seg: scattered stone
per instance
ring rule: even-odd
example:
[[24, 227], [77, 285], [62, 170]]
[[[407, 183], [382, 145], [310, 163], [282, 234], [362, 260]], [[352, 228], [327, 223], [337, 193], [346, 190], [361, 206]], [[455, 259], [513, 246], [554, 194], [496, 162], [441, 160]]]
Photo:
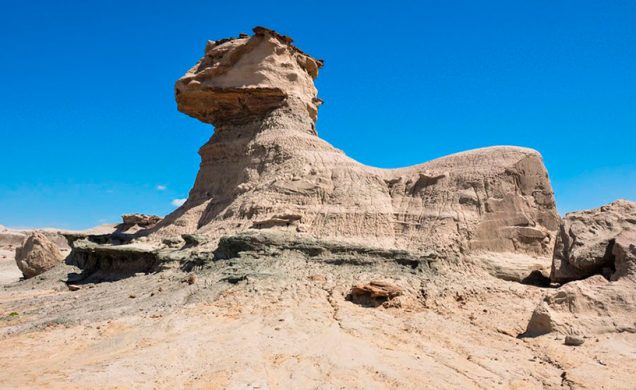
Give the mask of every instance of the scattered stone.
[[583, 337], [575, 335], [566, 335], [564, 342], [565, 345], [572, 346], [578, 346], [582, 345], [585, 341]]
[[77, 291], [81, 289], [81, 287], [77, 285], [71, 284], [67, 284], [68, 289], [71, 291]]
[[45, 235], [39, 231], [35, 231], [29, 235], [23, 245], [16, 250], [15, 260], [18, 267], [23, 274], [25, 279], [31, 278], [49, 270], [63, 262], [64, 256], [56, 245]]

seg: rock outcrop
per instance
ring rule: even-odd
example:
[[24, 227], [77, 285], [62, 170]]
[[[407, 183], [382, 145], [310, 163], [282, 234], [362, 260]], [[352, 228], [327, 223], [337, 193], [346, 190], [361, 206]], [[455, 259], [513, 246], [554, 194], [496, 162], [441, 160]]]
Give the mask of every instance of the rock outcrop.
[[535, 336], [552, 332], [594, 334], [609, 332], [627, 332], [636, 333], [636, 318], [633, 311], [636, 305], [636, 203], [624, 200], [619, 200], [596, 209], [571, 213], [564, 218], [555, 248], [551, 280], [565, 284], [554, 292], [547, 295], [535, 310], [528, 325], [526, 335]]
[[256, 27], [253, 35], [208, 42], [203, 58], [176, 83], [175, 93], [179, 110], [215, 127], [214, 135], [200, 150], [201, 166], [187, 202], [149, 231], [151, 239], [194, 233], [207, 236], [213, 244], [223, 236], [249, 230], [274, 229], [317, 238], [385, 248], [460, 254], [476, 251], [516, 252], [543, 255], [551, 254], [559, 221], [549, 180], [540, 155], [536, 151], [518, 147], [493, 147], [456, 154], [415, 166], [398, 169], [380, 169], [362, 165], [318, 137], [315, 125], [320, 100], [313, 82], [323, 62], [312, 58], [294, 46], [291, 39], [268, 29]]
[[158, 216], [154, 215], [148, 215], [136, 213], [134, 214], [126, 214], [122, 215], [123, 225], [130, 226], [137, 225], [141, 227], [147, 227], [152, 226], [158, 223], [162, 218]]
[[49, 270], [64, 261], [64, 256], [59, 250], [57, 245], [50, 240], [46, 235], [39, 231], [35, 231], [30, 234], [22, 246], [16, 249], [15, 261], [18, 267], [23, 274], [25, 279], [31, 278]]
[[636, 242], [636, 203], [625, 200], [619, 200], [596, 209], [569, 213], [563, 218], [557, 238], [551, 273], [551, 281], [561, 283], [587, 278], [596, 274], [604, 275], [608, 280], [616, 280], [622, 277], [628, 276], [633, 278], [636, 273], [636, 263], [634, 253]]

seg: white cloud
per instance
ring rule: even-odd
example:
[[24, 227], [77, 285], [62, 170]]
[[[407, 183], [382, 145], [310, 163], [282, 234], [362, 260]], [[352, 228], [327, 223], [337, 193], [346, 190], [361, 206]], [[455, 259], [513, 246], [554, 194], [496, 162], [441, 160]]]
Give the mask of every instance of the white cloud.
[[173, 199], [171, 202], [172, 205], [176, 207], [180, 207], [181, 206], [186, 202], [187, 198], [176, 198], [178, 199]]
[[167, 186], [165, 185], [157, 185], [156, 188], [158, 191], [165, 191], [167, 188]]

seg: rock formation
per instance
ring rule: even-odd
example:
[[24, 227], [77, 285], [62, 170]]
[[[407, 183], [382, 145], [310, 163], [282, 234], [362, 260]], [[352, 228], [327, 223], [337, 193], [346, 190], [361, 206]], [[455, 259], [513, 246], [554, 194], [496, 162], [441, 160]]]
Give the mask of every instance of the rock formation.
[[312, 58], [294, 46], [291, 39], [268, 29], [256, 27], [253, 35], [208, 42], [204, 57], [176, 83], [176, 98], [179, 110], [215, 127], [214, 135], [200, 150], [201, 166], [187, 202], [151, 230], [150, 238], [196, 233], [207, 236], [215, 243], [222, 236], [252, 229], [284, 230], [321, 239], [388, 248], [458, 254], [474, 251], [509, 251], [542, 255], [551, 254], [559, 221], [549, 180], [540, 154], [533, 150], [516, 147], [493, 147], [456, 154], [415, 166], [398, 169], [380, 169], [362, 165], [318, 137], [315, 126], [320, 100], [313, 82], [323, 62]]
[[620, 200], [593, 210], [575, 212], [567, 214], [561, 224], [557, 237], [551, 274], [552, 281], [560, 283], [587, 278], [596, 274], [604, 275], [608, 280], [616, 280], [621, 277], [626, 276], [634, 277], [636, 273], [636, 263], [634, 259], [633, 246], [636, 242], [636, 203], [624, 200]]
[[[593, 211], [569, 214], [561, 226], [546, 170], [537, 151], [515, 147], [493, 147], [456, 154], [408, 168], [378, 169], [359, 164], [318, 137], [315, 124], [320, 103], [313, 83], [322, 64], [292, 45], [291, 39], [264, 28], [254, 28], [254, 35], [208, 43], [204, 58], [175, 84], [179, 110], [216, 127], [213, 137], [200, 149], [201, 167], [187, 202], [165, 218], [125, 214], [123, 224], [62, 233], [74, 249], [71, 258], [41, 276], [0, 288], [0, 340], [9, 347], [0, 354], [0, 384], [17, 389], [27, 383], [43, 388], [160, 387], [312, 388], [324, 385], [347, 388], [631, 388], [636, 367], [635, 276], [634, 204], [623, 200]], [[56, 260], [55, 247], [37, 232], [18, 256], [33, 263]], [[514, 340], [526, 328], [525, 337], [557, 332], [561, 335]]]
[[22, 246], [16, 249], [15, 261], [18, 267], [26, 279], [36, 276], [50, 269], [63, 262], [64, 256], [59, 250], [57, 245], [47, 238], [47, 236], [41, 232], [35, 231], [30, 234]]
[[596, 209], [570, 213], [563, 219], [555, 248], [551, 277], [555, 282], [569, 282], [553, 293], [547, 295], [535, 310], [529, 323], [526, 334], [530, 336], [535, 336], [555, 331], [563, 333], [573, 333], [636, 332], [636, 318], [633, 313], [636, 306], [636, 202], [620, 200]]
[[126, 214], [122, 215], [123, 225], [130, 226], [137, 225], [141, 227], [147, 227], [152, 226], [156, 224], [161, 221], [161, 217], [153, 215], [148, 215], [136, 213], [134, 214]]

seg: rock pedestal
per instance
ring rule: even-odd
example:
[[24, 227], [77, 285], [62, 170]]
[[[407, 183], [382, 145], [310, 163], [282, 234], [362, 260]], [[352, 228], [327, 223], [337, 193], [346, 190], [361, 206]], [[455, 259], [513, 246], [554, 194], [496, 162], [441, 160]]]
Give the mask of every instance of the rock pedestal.
[[321, 239], [345, 241], [354, 244], [419, 251], [466, 253], [473, 251], [517, 252], [544, 255], [551, 254], [559, 221], [549, 180], [541, 156], [532, 149], [504, 146], [474, 150], [445, 157], [419, 165], [397, 169], [379, 169], [360, 164], [318, 137], [315, 124], [320, 103], [314, 83], [322, 63], [294, 47], [291, 39], [264, 28], [254, 28], [254, 35], [208, 42], [203, 58], [176, 83], [175, 92], [179, 111], [215, 126], [214, 136], [199, 151], [202, 161], [196, 180], [186, 203], [158, 224], [151, 235], [202, 234], [217, 242], [221, 236], [253, 229], [284, 230]]

